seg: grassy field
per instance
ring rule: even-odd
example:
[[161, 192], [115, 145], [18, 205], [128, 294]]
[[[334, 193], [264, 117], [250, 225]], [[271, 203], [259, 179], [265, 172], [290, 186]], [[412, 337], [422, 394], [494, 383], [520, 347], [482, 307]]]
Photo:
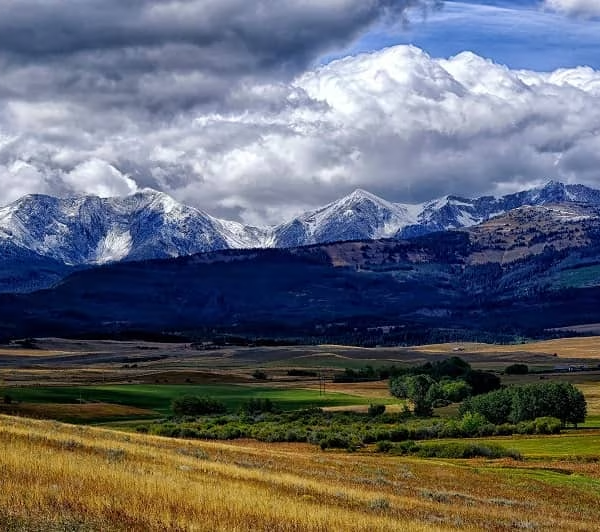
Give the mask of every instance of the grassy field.
[[[600, 361], [599, 338], [581, 338], [510, 346], [474, 344], [448, 344], [412, 349], [397, 348], [363, 349], [334, 346], [235, 348], [205, 354], [179, 346], [43, 341], [42, 350], [22, 351], [23, 362], [8, 349], [0, 373], [1, 388], [19, 403], [0, 407], [0, 530], [19, 531], [159, 531], [266, 531], [517, 530], [600, 531], [600, 375], [589, 372], [546, 377], [572, 381], [585, 393], [588, 404], [587, 430], [568, 431], [559, 436], [519, 436], [468, 440], [495, 443], [520, 451], [525, 460], [443, 460], [375, 454], [373, 445], [354, 453], [323, 451], [309, 444], [263, 443], [253, 441], [209, 442], [162, 438], [131, 432], [138, 420], [168, 415], [172, 399], [185, 394], [209, 396], [226, 403], [232, 412], [251, 398], [269, 399], [286, 411], [314, 406], [362, 411], [371, 403], [394, 405], [389, 411], [399, 410], [401, 402], [390, 397], [386, 381], [371, 383], [326, 383], [326, 394], [321, 396], [317, 378], [290, 379], [287, 368], [313, 368], [333, 372], [344, 368], [397, 363], [416, 364], [453, 355], [462, 356], [476, 367], [501, 369], [518, 360], [537, 368], [568, 360]], [[67, 420], [80, 426], [3, 416], [10, 412], [29, 417]], [[505, 383], [537, 382], [540, 375], [502, 377]], [[82, 425], [109, 421], [125, 431], [106, 430]], [[250, 376], [255, 368], [265, 368], [270, 380], [261, 383]], [[456, 404], [438, 411], [439, 415], [456, 416]], [[149, 360], [165, 352], [166, 359]]]
[[600, 530], [600, 497], [598, 489], [589, 489], [600, 481], [600, 466], [596, 463], [485, 461], [426, 460], [357, 453], [322, 452], [306, 445], [281, 444], [276, 446], [254, 442], [218, 443], [184, 441], [0, 416], [0, 521], [4, 530], [248, 531], [316, 531], [479, 530], [504, 531], [520, 529], [535, 530], [587, 531]]
[[172, 399], [186, 394], [209, 396], [225, 403], [230, 409], [235, 410], [251, 398], [269, 399], [283, 409], [299, 409], [312, 407], [356, 405], [369, 404], [371, 398], [360, 395], [351, 395], [347, 393], [331, 392], [321, 395], [318, 390], [293, 388], [271, 387], [258, 384], [254, 386], [226, 385], [127, 385], [68, 387], [35, 387], [10, 388], [10, 395], [18, 401], [30, 404], [56, 404], [97, 403], [121, 405], [146, 410], [151, 410], [159, 414], [169, 414]]
[[[427, 345], [411, 348], [418, 352], [425, 353], [443, 353], [461, 356], [465, 354], [479, 353], [483, 357], [489, 357], [495, 354], [519, 353], [532, 355], [537, 354], [556, 356], [556, 358], [579, 359], [600, 359], [600, 338], [596, 336], [586, 337], [567, 338], [510, 345], [498, 345], [475, 343], [458, 343]], [[454, 351], [461, 348], [460, 352]]]
[[[546, 436], [511, 436], [488, 438], [473, 438], [468, 440], [468, 443], [499, 444], [504, 447], [516, 450], [528, 459], [554, 459], [559, 460], [570, 459], [595, 460], [600, 461], [600, 430], [580, 430], [567, 431], [565, 434]], [[443, 441], [467, 441], [463, 439], [447, 439]]]

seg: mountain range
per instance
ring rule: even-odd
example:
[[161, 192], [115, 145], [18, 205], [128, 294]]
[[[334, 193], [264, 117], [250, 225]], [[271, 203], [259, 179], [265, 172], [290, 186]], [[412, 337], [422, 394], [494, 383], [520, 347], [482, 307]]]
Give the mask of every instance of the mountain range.
[[110, 334], [126, 331], [178, 331], [221, 330], [266, 335], [285, 334], [331, 338], [330, 331], [340, 329], [346, 335], [389, 324], [406, 335], [422, 329], [431, 341], [431, 331], [492, 331], [492, 341], [500, 334], [546, 334], [547, 329], [600, 322], [600, 192], [583, 186], [549, 183], [543, 187], [498, 198], [469, 199], [450, 196], [418, 206], [398, 205], [360, 190], [343, 199], [274, 228], [254, 228], [217, 219], [156, 192], [147, 191], [123, 198], [104, 199], [96, 198], [61, 199], [30, 195], [0, 211], [0, 336]]
[[52, 335], [115, 334], [128, 331], [157, 332], [223, 331], [278, 336], [333, 338], [332, 331], [343, 331], [342, 341], [379, 326], [392, 326], [407, 336], [419, 330], [427, 331], [418, 339], [433, 340], [433, 331], [463, 330], [459, 338], [482, 338], [477, 331], [490, 334], [484, 338], [495, 341], [502, 335], [541, 335], [549, 328], [600, 322], [600, 208], [592, 204], [563, 204], [521, 207], [471, 228], [432, 233], [410, 239], [375, 239], [330, 243], [284, 249], [223, 250], [177, 258], [143, 261], [123, 261], [73, 272], [49, 289], [23, 294], [0, 294], [0, 333], [3, 337]]
[[21, 249], [24, 257], [34, 257], [37, 262], [47, 262], [52, 271], [57, 265], [73, 267], [103, 264], [125, 260], [133, 261], [184, 256], [224, 249], [287, 248], [334, 242], [383, 238], [410, 238], [434, 232], [474, 226], [518, 207], [566, 203], [600, 204], [600, 191], [583, 186], [549, 182], [545, 186], [501, 197], [484, 197], [473, 199], [449, 196], [417, 205], [393, 203], [360, 189], [339, 200], [274, 227], [254, 227], [219, 219], [197, 209], [180, 204], [164, 193], [146, 190], [121, 198], [102, 198], [91, 196], [65, 199], [42, 195], [28, 195], [0, 210], [0, 245], [11, 247], [13, 256], [18, 256]]

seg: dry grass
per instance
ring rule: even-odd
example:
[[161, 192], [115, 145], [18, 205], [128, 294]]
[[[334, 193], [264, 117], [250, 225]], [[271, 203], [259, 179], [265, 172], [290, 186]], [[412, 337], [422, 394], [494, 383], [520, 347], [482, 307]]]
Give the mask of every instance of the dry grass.
[[71, 422], [86, 422], [91, 420], [98, 421], [106, 419], [130, 418], [144, 416], [156, 416], [156, 412], [149, 410], [122, 405], [101, 403], [67, 404], [41, 403], [19, 403], [10, 405], [4, 404], [0, 404], [0, 414], [7, 414], [16, 415], [38, 419], [67, 420]]
[[[600, 337], [583, 337], [581, 338], [566, 338], [515, 345], [498, 345], [475, 343], [467, 343], [435, 344], [417, 347], [412, 349], [423, 353], [450, 354], [461, 356], [465, 354], [480, 353], [484, 355], [503, 353], [524, 353], [552, 355], [556, 354], [558, 358], [579, 359], [600, 359]], [[465, 351], [453, 351], [458, 348]]]
[[71, 352], [61, 351], [52, 351], [36, 349], [25, 349], [9, 348], [7, 349], [0, 349], [0, 357], [48, 357], [56, 356], [71, 355]]
[[[351, 395], [371, 398], [376, 399], [385, 399], [393, 403], [396, 400], [390, 395], [388, 379], [383, 381], [348, 383], [326, 383], [326, 393], [343, 393]], [[309, 383], [311, 384], [302, 383], [301, 388], [319, 390], [319, 383]]]
[[[600, 530], [600, 500], [598, 493], [574, 483], [558, 483], [537, 478], [534, 463], [476, 461], [472, 462], [426, 461], [367, 454], [325, 453], [305, 445], [272, 445], [246, 441], [233, 444], [182, 441], [0, 416], [0, 522], [5, 530], [108, 530], [292, 531], [503, 530], [530, 529], [581, 531]], [[598, 464], [587, 464], [577, 474], [598, 478]], [[559, 480], [566, 474], [553, 472]]]
[[589, 415], [600, 416], [600, 383], [587, 383], [577, 384], [577, 386], [584, 394], [586, 399], [587, 405], [587, 410]]

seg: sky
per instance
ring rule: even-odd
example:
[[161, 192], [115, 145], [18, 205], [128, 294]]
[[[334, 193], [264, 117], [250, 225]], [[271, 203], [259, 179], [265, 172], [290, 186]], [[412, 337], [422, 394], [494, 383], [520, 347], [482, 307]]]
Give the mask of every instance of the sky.
[[393, 201], [415, 203], [450, 194], [473, 197], [485, 194], [503, 194], [557, 180], [600, 187], [600, 0], [513, 0], [446, 2], [427, 0], [0, 0], [0, 204], [7, 204], [26, 194], [121, 196], [147, 188], [164, 191], [180, 201], [222, 217], [258, 225], [273, 224], [362, 188]]

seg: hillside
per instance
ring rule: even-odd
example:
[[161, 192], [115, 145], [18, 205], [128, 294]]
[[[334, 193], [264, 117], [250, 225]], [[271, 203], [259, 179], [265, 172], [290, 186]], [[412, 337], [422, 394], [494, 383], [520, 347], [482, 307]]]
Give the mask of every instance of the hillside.
[[544, 329], [600, 322], [597, 300], [600, 290], [600, 219], [597, 208], [584, 205], [553, 205], [540, 207], [523, 207], [468, 230], [441, 232], [403, 241], [391, 239], [344, 242], [280, 250], [231, 250], [158, 261], [126, 262], [76, 272], [49, 290], [20, 295], [4, 295], [0, 300], [0, 313], [5, 335], [68, 335], [96, 332], [114, 333], [125, 330], [166, 331], [196, 331], [212, 327], [264, 335], [319, 335], [339, 325], [347, 330], [384, 325], [406, 328], [454, 328], [514, 334], [539, 333]]
[[552, 529], [557, 531], [596, 530], [600, 517], [596, 488], [599, 476], [597, 464], [539, 458], [523, 462], [475, 460], [434, 460], [376, 455], [369, 453], [323, 452], [312, 446], [295, 444], [221, 443], [186, 441], [0, 416], [0, 484], [0, 521], [7, 530], [49, 530], [214, 531], [255, 530], [310, 531], [340, 530], [355, 531], [512, 530], [516, 528]]
[[[255, 227], [235, 221], [220, 219], [200, 210], [183, 204], [163, 193], [146, 189], [125, 197], [103, 198], [92, 196], [61, 198], [38, 194], [26, 196], [0, 209], [0, 244], [13, 247], [13, 255], [21, 254], [21, 261], [32, 255], [68, 266], [93, 266], [116, 262], [176, 257], [227, 249], [288, 248], [344, 241], [386, 238], [405, 239], [434, 232], [471, 227], [518, 208], [559, 204], [588, 206], [592, 208], [600, 206], [600, 191], [583, 186], [549, 182], [545, 186], [500, 197], [484, 197], [472, 199], [450, 196], [418, 204], [404, 204], [391, 202], [360, 189], [323, 207], [306, 212], [275, 226]], [[38, 287], [15, 278], [13, 283], [14, 291], [30, 291]], [[49, 285], [54, 280], [49, 276], [44, 284]], [[4, 291], [11, 291], [9, 285], [0, 287]]]

